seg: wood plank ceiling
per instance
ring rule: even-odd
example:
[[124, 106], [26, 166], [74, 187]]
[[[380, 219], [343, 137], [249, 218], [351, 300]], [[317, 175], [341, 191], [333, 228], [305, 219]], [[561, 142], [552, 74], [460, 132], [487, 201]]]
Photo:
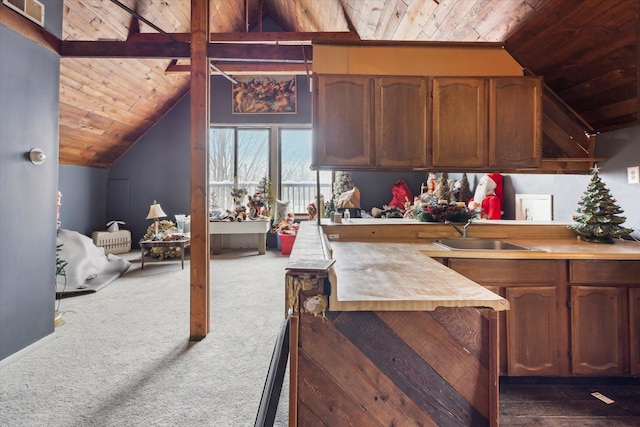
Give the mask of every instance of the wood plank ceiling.
[[[231, 33], [230, 37], [238, 39], [243, 32], [261, 30], [262, 17], [268, 17], [286, 32], [354, 32], [361, 40], [500, 42], [528, 72], [543, 76], [547, 85], [554, 91], [597, 132], [638, 124], [638, 13], [640, 0], [281, 0], [210, 0], [210, 28], [213, 39]], [[60, 163], [108, 168], [119, 158], [189, 91], [189, 74], [164, 72], [174, 59], [165, 54], [142, 58], [130, 53], [111, 57], [78, 55], [70, 57], [63, 48], [61, 62], [60, 105]], [[182, 41], [190, 31], [190, 0], [64, 0], [62, 41], [130, 41], [158, 34], [157, 28]], [[171, 42], [168, 36], [158, 36], [155, 42], [164, 47]]]

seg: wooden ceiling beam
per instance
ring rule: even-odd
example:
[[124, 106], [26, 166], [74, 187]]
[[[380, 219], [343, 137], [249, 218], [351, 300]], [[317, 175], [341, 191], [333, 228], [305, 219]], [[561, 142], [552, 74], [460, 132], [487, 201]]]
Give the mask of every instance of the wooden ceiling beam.
[[[128, 58], [188, 58], [190, 54], [190, 43], [178, 42], [163, 42], [101, 41], [61, 41], [60, 57]], [[249, 62], [260, 61], [303, 63], [306, 55], [307, 60], [312, 60], [312, 46], [303, 46], [305, 53], [296, 45], [231, 44], [227, 43], [209, 43], [207, 47], [208, 57], [216, 60], [225, 61]]]
[[[214, 33], [210, 34], [209, 41], [212, 43], [239, 43], [290, 44], [310, 44], [314, 42], [320, 42], [353, 43], [361, 40], [356, 33], [350, 32], [253, 32], [249, 33], [239, 32], [233, 32], [231, 33]], [[159, 33], [140, 33], [136, 34], [132, 34], [128, 41], [147, 42], [166, 42], [168, 38], [164, 35]], [[170, 33], [175, 40], [183, 42], [189, 42], [191, 37], [190, 33]]]
[[114, 58], [188, 58], [190, 55], [190, 44], [182, 42], [167, 42], [163, 43], [155, 42], [108, 41], [61, 41], [60, 57]]
[[312, 59], [312, 47], [308, 45], [303, 47], [304, 51], [297, 45], [280, 45], [246, 44], [210, 43], [208, 47], [208, 57], [213, 60], [225, 61], [248, 62], [260, 62], [258, 61], [304, 63], [306, 54], [307, 61]]
[[[255, 74], [266, 75], [302, 75], [306, 74], [306, 68], [304, 64], [300, 63], [248, 63], [230, 63], [218, 62], [214, 65], [224, 73], [232, 75], [251, 75]], [[173, 74], [186, 75], [190, 73], [190, 64], [177, 64], [173, 61], [165, 70], [165, 74]], [[219, 72], [211, 71], [211, 75], [219, 75]]]

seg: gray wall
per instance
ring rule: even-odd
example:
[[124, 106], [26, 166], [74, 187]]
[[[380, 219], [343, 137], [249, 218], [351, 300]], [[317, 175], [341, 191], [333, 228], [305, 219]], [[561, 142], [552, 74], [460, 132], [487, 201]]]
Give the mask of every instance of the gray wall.
[[[0, 248], [0, 361], [54, 332], [56, 231], [59, 83], [60, 61], [58, 55], [40, 47], [0, 24], [0, 135], [0, 234], [2, 241]], [[60, 35], [62, 2], [46, 1], [46, 29]], [[47, 156], [45, 164], [37, 166], [32, 164], [26, 155], [34, 146], [43, 149]]]
[[59, 169], [59, 190], [62, 194], [62, 202], [60, 213], [61, 228], [77, 231], [90, 237], [93, 231], [105, 230], [107, 220], [106, 211], [108, 170], [101, 168], [93, 168], [60, 164]]
[[596, 156], [608, 159], [599, 163], [600, 169], [599, 175], [610, 190], [612, 195], [624, 211], [623, 215], [628, 220], [622, 225], [635, 230], [632, 236], [640, 240], [640, 184], [629, 184], [627, 177], [627, 167], [640, 166], [640, 126], [600, 134], [597, 138]]

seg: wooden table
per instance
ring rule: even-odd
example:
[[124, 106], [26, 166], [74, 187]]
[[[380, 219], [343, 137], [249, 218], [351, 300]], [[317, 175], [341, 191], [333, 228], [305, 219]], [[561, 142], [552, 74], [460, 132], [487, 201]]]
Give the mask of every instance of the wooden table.
[[269, 231], [271, 223], [270, 218], [263, 220], [247, 220], [239, 222], [231, 221], [210, 221], [210, 233], [211, 237], [210, 242], [212, 254], [220, 254], [222, 246], [222, 234], [255, 234], [258, 238], [258, 253], [262, 255], [266, 253], [266, 233]]
[[184, 269], [184, 255], [186, 247], [190, 246], [190, 239], [179, 239], [181, 240], [161, 241], [140, 241], [141, 255], [141, 269], [144, 269], [144, 260], [145, 250], [155, 247], [159, 247], [163, 248], [163, 252], [168, 248], [175, 247], [179, 247], [181, 252], [181, 257], [182, 269]]

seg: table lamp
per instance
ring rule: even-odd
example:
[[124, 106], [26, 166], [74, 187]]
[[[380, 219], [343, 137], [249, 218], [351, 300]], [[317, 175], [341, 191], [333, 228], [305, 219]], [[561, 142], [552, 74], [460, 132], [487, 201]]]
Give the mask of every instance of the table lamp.
[[151, 205], [146, 219], [154, 219], [155, 228], [155, 232], [153, 236], [152, 235], [152, 240], [155, 240], [159, 238], [159, 234], [158, 230], [159, 224], [158, 218], [162, 217], [166, 217], [166, 215], [163, 211], [160, 205], [154, 200], [153, 204]]

